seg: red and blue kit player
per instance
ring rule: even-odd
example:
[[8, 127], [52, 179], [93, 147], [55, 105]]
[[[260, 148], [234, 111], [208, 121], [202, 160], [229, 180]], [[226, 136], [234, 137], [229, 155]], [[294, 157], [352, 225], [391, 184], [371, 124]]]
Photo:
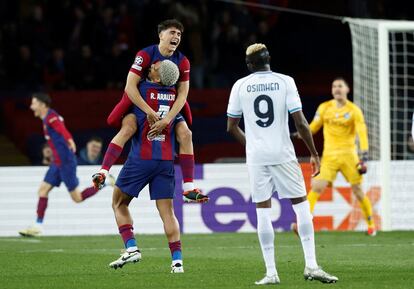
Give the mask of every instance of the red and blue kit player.
[[[184, 29], [182, 24], [174, 19], [164, 21], [158, 25], [159, 38], [160, 40], [159, 44], [150, 46], [143, 49], [138, 52], [128, 74], [125, 90], [122, 98], [108, 117], [108, 124], [112, 126], [122, 126], [117, 135], [113, 138], [106, 151], [100, 172], [92, 176], [95, 187], [100, 187], [104, 182], [109, 170], [119, 157], [126, 142], [130, 139], [137, 129], [137, 122], [134, 114], [129, 113], [133, 103], [142, 110], [146, 115], [153, 133], [159, 133], [172, 121], [181, 110], [188, 123], [192, 124], [192, 118], [190, 109], [186, 101], [189, 89], [190, 63], [188, 59], [180, 52], [176, 50], [180, 42], [182, 33]], [[147, 77], [148, 71], [152, 64], [166, 59], [172, 61], [178, 66], [180, 74], [178, 82], [176, 86], [177, 92], [177, 97], [174, 104], [164, 118], [160, 118], [157, 112], [146, 103], [140, 94], [139, 85], [141, 80]], [[175, 126], [175, 131], [179, 145], [179, 160], [183, 176], [183, 200], [189, 202], [208, 202], [208, 197], [203, 195], [199, 189], [195, 188], [193, 181], [194, 175], [194, 155], [192, 139], [192, 134], [185, 121], [180, 123]]]
[[[133, 197], [137, 197], [144, 187], [149, 184], [150, 200], [155, 200], [157, 208], [164, 225], [164, 229], [168, 240], [172, 258], [171, 273], [184, 273], [183, 266], [181, 248], [179, 224], [174, 213], [173, 204], [175, 185], [174, 167], [175, 141], [175, 125], [183, 121], [183, 118], [179, 115], [160, 133], [155, 134], [151, 132], [150, 124], [147, 118], [147, 114], [138, 107], [134, 107], [133, 112], [138, 124], [138, 128], [132, 139], [132, 145], [128, 158], [117, 179], [113, 194], [113, 208], [120, 235], [123, 239], [126, 250], [118, 259], [108, 265], [115, 269], [120, 268], [127, 263], [135, 263], [141, 259], [141, 253], [138, 249], [132, 226], [133, 222], [128, 207]], [[173, 62], [165, 60], [152, 65], [149, 75], [150, 81], [145, 81], [140, 84], [140, 93], [146, 103], [163, 119], [167, 115], [174, 103], [176, 96], [176, 91], [173, 86], [167, 87], [159, 84], [170, 84], [165, 78], [172, 80], [174, 85], [178, 77], [178, 69]]]
[[39, 199], [37, 209], [37, 219], [35, 224], [23, 230], [19, 231], [19, 235], [31, 237], [40, 235], [42, 232], [42, 224], [48, 202], [48, 193], [55, 187], [59, 187], [62, 181], [66, 185], [67, 189], [70, 193], [71, 198], [77, 203], [81, 202], [97, 193], [98, 190], [93, 187], [89, 187], [82, 191], [78, 187], [79, 181], [76, 175], [77, 160], [75, 154], [76, 150], [76, 146], [71, 134], [66, 128], [62, 117], [57, 112], [50, 108], [51, 100], [48, 94], [38, 93], [33, 95], [30, 108], [34, 113], [35, 117], [42, 119], [43, 125], [44, 135], [53, 153], [53, 160], [38, 191]]

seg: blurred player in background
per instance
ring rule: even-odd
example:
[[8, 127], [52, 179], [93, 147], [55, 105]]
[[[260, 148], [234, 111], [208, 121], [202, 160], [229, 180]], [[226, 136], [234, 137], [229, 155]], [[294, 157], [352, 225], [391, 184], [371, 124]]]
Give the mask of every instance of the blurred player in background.
[[[124, 242], [126, 250], [120, 258], [109, 264], [113, 269], [121, 268], [124, 264], [138, 262], [141, 258], [141, 253], [138, 249], [137, 243], [133, 232], [133, 222], [128, 207], [133, 197], [137, 197], [142, 189], [149, 183], [150, 199], [156, 201], [156, 205], [164, 225], [164, 229], [168, 240], [172, 258], [171, 273], [184, 273], [182, 257], [179, 224], [175, 216], [173, 208], [173, 202], [175, 187], [174, 164], [175, 144], [174, 127], [176, 123], [183, 121], [181, 116], [176, 117], [174, 121], [159, 133], [152, 130], [146, 113], [134, 105], [133, 112], [139, 127], [132, 140], [132, 146], [127, 160], [119, 174], [113, 194], [113, 207], [117, 224], [119, 228], [119, 232]], [[166, 118], [176, 99], [176, 90], [174, 86], [179, 76], [179, 69], [172, 61], [164, 60], [151, 65], [147, 81], [142, 81], [139, 87], [140, 94], [151, 109], [159, 112], [160, 118]]]
[[[271, 218], [271, 199], [273, 192], [277, 191], [280, 198], [289, 198], [291, 202], [298, 221], [298, 228], [306, 263], [304, 273], [305, 280], [317, 280], [327, 283], [337, 282], [338, 278], [327, 273], [318, 266], [316, 259], [313, 225], [303, 177], [289, 134], [288, 120], [289, 114], [293, 117], [297, 129], [308, 148], [311, 154], [311, 161], [314, 176], [319, 172], [319, 159], [308, 124], [302, 112], [302, 106], [294, 80], [290, 77], [282, 74], [272, 72], [270, 68], [270, 56], [265, 44], [253, 44], [246, 49], [246, 64], [251, 74], [237, 81], [234, 85], [231, 92], [227, 112], [228, 118], [227, 129], [239, 142], [246, 146], [246, 161], [248, 166], [252, 195], [252, 201], [256, 204], [258, 236], [266, 267], [266, 274], [264, 278], [256, 282], [257, 285], [276, 284], [280, 283], [276, 268], [274, 252], [274, 231]], [[240, 129], [239, 124], [242, 114], [244, 118], [245, 133]]]
[[62, 181], [66, 186], [74, 202], [79, 203], [96, 194], [98, 190], [93, 187], [86, 188], [82, 191], [78, 188], [79, 182], [76, 173], [77, 162], [75, 153], [76, 151], [76, 146], [71, 134], [66, 128], [62, 117], [57, 112], [50, 108], [51, 100], [48, 94], [40, 93], [33, 94], [30, 108], [34, 113], [34, 115], [42, 120], [44, 135], [53, 153], [53, 159], [42, 183], [38, 191], [39, 199], [37, 207], [37, 218], [35, 224], [24, 230], [19, 231], [19, 235], [31, 237], [40, 235], [42, 232], [42, 225], [48, 202], [48, 193], [55, 187], [59, 187]]
[[[153, 45], [145, 48], [137, 53], [136, 57], [127, 77], [127, 81], [124, 94], [121, 100], [116, 106], [108, 118], [108, 123], [113, 126], [119, 126], [122, 120], [122, 126], [117, 135], [113, 138], [106, 151], [100, 172], [93, 176], [93, 182], [97, 188], [104, 182], [109, 170], [119, 157], [125, 144], [137, 130], [136, 118], [134, 114], [128, 113], [133, 103], [146, 113], [152, 132], [160, 133], [166, 127], [171, 123], [184, 106], [183, 113], [187, 121], [191, 124], [191, 112], [186, 101], [189, 89], [190, 64], [188, 59], [180, 52], [176, 50], [180, 42], [184, 27], [180, 22], [174, 19], [162, 21], [158, 26], [158, 32], [160, 41], [158, 45]], [[160, 118], [159, 112], [153, 110], [143, 99], [138, 88], [141, 80], [145, 78], [151, 65], [164, 59], [168, 59], [174, 62], [178, 66], [180, 73], [180, 77], [177, 84], [177, 99], [171, 109], [164, 118]], [[185, 121], [177, 124], [176, 129], [177, 140], [179, 144], [179, 160], [183, 177], [183, 199], [188, 202], [208, 202], [208, 197], [203, 195], [200, 190], [194, 187], [194, 155], [192, 139], [192, 134]]]
[[[315, 134], [323, 125], [324, 145], [320, 174], [312, 180], [312, 188], [308, 195], [311, 211], [313, 213], [316, 202], [327, 186], [332, 184], [339, 170], [345, 178], [352, 185], [352, 190], [359, 202], [368, 226], [367, 234], [371, 236], [376, 236], [376, 229], [373, 217], [372, 206], [370, 201], [363, 191], [361, 185], [363, 179], [362, 174], [367, 173], [366, 163], [368, 159], [368, 144], [367, 129], [362, 112], [359, 107], [346, 98], [349, 92], [349, 86], [344, 78], [338, 76], [332, 83], [332, 94], [334, 99], [322, 103], [318, 108], [314, 118], [310, 125], [311, 133]], [[358, 158], [356, 143], [356, 136], [358, 134], [360, 150], [360, 158]]]

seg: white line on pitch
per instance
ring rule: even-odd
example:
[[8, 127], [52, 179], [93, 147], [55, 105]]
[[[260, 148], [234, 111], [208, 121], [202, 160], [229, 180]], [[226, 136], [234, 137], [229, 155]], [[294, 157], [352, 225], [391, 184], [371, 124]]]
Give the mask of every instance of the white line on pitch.
[[18, 238], [11, 238], [13, 239], [8, 238], [6, 239], [0, 238], [0, 241], [3, 242], [19, 242], [34, 243], [38, 243], [42, 242], [41, 240], [37, 239]]

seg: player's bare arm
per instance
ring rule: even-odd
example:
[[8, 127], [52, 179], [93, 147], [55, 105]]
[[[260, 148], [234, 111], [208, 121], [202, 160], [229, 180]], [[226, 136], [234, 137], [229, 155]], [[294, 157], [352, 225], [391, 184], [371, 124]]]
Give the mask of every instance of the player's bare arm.
[[244, 146], [246, 145], [246, 141], [245, 134], [240, 128], [239, 126], [240, 118], [234, 118], [228, 117], [227, 124], [227, 132], [231, 134], [234, 138]]
[[312, 166], [312, 172], [313, 172], [312, 176], [315, 176], [319, 174], [320, 168], [320, 162], [317, 150], [316, 149], [313, 140], [312, 134], [310, 130], [309, 125], [305, 117], [304, 116], [302, 111], [298, 111], [296, 112], [291, 114], [294, 120], [296, 128], [300, 137], [305, 143], [311, 155], [310, 161]]
[[153, 137], [161, 133], [172, 121], [181, 110], [183, 107], [187, 99], [187, 97], [189, 90], [189, 81], [182, 81], [177, 83], [177, 97], [171, 109], [164, 118], [158, 121], [151, 125], [151, 129], [149, 132], [149, 137]]
[[154, 123], [159, 120], [159, 117], [157, 113], [145, 102], [140, 93], [138, 89], [138, 86], [141, 79], [141, 77], [136, 74], [132, 72], [129, 72], [127, 77], [127, 81], [125, 89], [131, 101], [143, 111], [147, 114], [148, 121], [151, 123]]
[[69, 139], [68, 141], [68, 145], [70, 149], [73, 153], [76, 153], [76, 145], [73, 139]]

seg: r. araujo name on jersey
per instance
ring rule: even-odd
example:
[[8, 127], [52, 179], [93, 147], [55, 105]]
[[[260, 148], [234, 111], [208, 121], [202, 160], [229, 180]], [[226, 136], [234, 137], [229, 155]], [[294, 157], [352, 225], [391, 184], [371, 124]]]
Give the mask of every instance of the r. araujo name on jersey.
[[[154, 138], [148, 137], [150, 127], [145, 113], [137, 107], [135, 105], [133, 110], [137, 118], [138, 126], [138, 133], [133, 137], [130, 155], [131, 157], [140, 159], [167, 160], [173, 160], [175, 151], [175, 140], [174, 125], [170, 125], [164, 130], [162, 134], [158, 135]], [[164, 118], [170, 110], [175, 100], [176, 95], [176, 91], [174, 87], [167, 87], [146, 81], [140, 82], [139, 90], [141, 95], [146, 102], [153, 110], [157, 112], [160, 117]]]
[[158, 100], [175, 101], [175, 94], [163, 93], [156, 93], [151, 92], [150, 95], [150, 99], [155, 100], [155, 99]]
[[[157, 93], [151, 92], [150, 94], [150, 98], [151, 100], [164, 101], [170, 101], [174, 102], [175, 100], [176, 95], [171, 93]], [[157, 113], [160, 118], [163, 118], [167, 115], [170, 110], [170, 106], [168, 105], [159, 105]], [[151, 141], [165, 141], [165, 134], [160, 134], [154, 137], [149, 137], [147, 134], [147, 139]]]
[[296, 159], [293, 145], [291, 141], [288, 123], [289, 113], [293, 113], [301, 110], [302, 106], [294, 80], [289, 76], [269, 71], [255, 72], [237, 81], [234, 85], [231, 92], [227, 113], [229, 117], [240, 118], [243, 114], [244, 118], [246, 141], [246, 156], [248, 164], [267, 165], [278, 164], [287, 162]]

